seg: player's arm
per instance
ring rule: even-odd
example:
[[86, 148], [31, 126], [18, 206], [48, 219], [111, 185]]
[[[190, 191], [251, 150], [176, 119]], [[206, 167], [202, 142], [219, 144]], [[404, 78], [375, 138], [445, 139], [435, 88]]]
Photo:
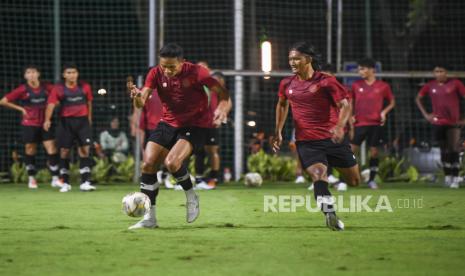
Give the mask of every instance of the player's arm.
[[395, 99], [389, 86], [386, 89], [386, 93], [385, 98], [388, 99], [389, 102], [387, 106], [382, 110], [380, 114], [381, 118], [381, 125], [384, 125], [386, 121], [387, 115], [395, 106]]
[[288, 115], [289, 108], [289, 104], [287, 99], [284, 97], [279, 97], [278, 102], [276, 106], [275, 127], [275, 133], [273, 143], [273, 151], [275, 152], [279, 151], [283, 140], [282, 137], [282, 130], [283, 128]]
[[51, 120], [56, 104], [54, 103], [48, 103], [45, 112], [45, 119], [44, 121], [43, 128], [46, 132], [47, 131], [50, 129], [51, 125]]
[[333, 135], [331, 139], [334, 141], [332, 142], [338, 143], [342, 142], [342, 141], [344, 137], [344, 128], [346, 125], [351, 115], [351, 107], [349, 102], [348, 99], [343, 99], [337, 103], [337, 107], [339, 108], [339, 114], [338, 121], [336, 125], [331, 131]]
[[7, 97], [3, 97], [0, 101], [0, 105], [5, 107], [8, 108], [19, 111], [20, 112], [24, 115], [26, 115], [26, 111], [23, 107], [18, 105], [14, 103], [9, 101]]
[[422, 99], [426, 94], [429, 88], [425, 85], [420, 91], [416, 97], [415, 102], [424, 117], [427, 121], [432, 122], [434, 117], [433, 114], [427, 112], [425, 107], [422, 102]]
[[88, 118], [89, 124], [92, 124], [92, 101], [88, 100], [87, 102], [88, 114]]
[[226, 121], [228, 113], [229, 113], [232, 108], [232, 103], [228, 90], [219, 84], [217, 84], [210, 88], [214, 93], [217, 93], [218, 99], [218, 105], [214, 113], [213, 123], [215, 127], [219, 127], [222, 123]]
[[145, 105], [145, 103], [148, 98], [152, 93], [153, 89], [152, 89], [148, 87], [143, 87], [142, 90], [138, 89], [134, 84], [131, 89], [131, 98], [133, 99], [133, 103], [135, 107], [140, 109], [141, 108]]

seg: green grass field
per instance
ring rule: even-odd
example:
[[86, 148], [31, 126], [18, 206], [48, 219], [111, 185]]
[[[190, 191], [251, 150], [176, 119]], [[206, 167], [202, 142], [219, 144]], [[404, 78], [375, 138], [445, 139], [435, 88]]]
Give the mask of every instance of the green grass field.
[[[44, 185], [36, 191], [27, 190], [26, 185], [0, 184], [0, 275], [233, 275], [462, 275], [465, 267], [465, 189], [452, 190], [420, 184], [390, 184], [375, 192], [364, 188], [352, 189], [344, 195], [388, 195], [394, 212], [340, 214], [346, 225], [345, 232], [332, 232], [325, 227], [323, 216], [318, 213], [309, 213], [302, 208], [294, 213], [264, 213], [263, 208], [263, 195], [309, 195], [304, 186], [287, 183], [265, 183], [262, 188], [248, 189], [239, 184], [230, 184], [213, 191], [200, 191], [201, 215], [192, 225], [185, 222], [184, 192], [161, 190], [158, 202], [158, 220], [161, 228], [151, 230], [127, 231], [127, 227], [137, 220], [121, 214], [121, 198], [128, 192], [138, 190], [137, 185], [100, 186], [98, 192], [84, 193], [75, 190], [64, 195]], [[409, 199], [410, 204], [422, 197], [423, 208], [397, 208], [398, 200]]]

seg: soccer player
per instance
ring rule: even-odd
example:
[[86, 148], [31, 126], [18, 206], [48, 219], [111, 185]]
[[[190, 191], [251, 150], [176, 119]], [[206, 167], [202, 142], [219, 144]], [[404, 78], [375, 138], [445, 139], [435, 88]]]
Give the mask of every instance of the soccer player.
[[48, 96], [53, 86], [40, 81], [40, 72], [37, 66], [31, 65], [25, 68], [24, 73], [24, 78], [26, 82], [4, 96], [0, 101], [0, 105], [19, 111], [22, 115], [22, 140], [25, 145], [25, 155], [24, 160], [26, 165], [26, 169], [29, 177], [28, 182], [28, 188], [33, 189], [38, 188], [37, 182], [35, 178], [36, 173], [35, 158], [37, 151], [37, 144], [42, 143], [48, 156], [48, 166], [52, 176], [51, 187], [60, 187], [61, 183], [58, 178], [58, 164], [59, 158], [55, 143], [55, 139], [52, 131], [46, 131], [41, 128], [44, 121], [45, 110]]
[[283, 79], [280, 83], [278, 94], [279, 98], [276, 108], [276, 120], [275, 137], [273, 143], [273, 149], [276, 153], [280, 148], [282, 141], [282, 130], [286, 120], [290, 103], [294, 121], [297, 151], [303, 168], [312, 178], [314, 185], [314, 195], [316, 200], [321, 203], [321, 208], [325, 216], [327, 227], [333, 230], [344, 230], [344, 223], [337, 217], [333, 207], [334, 203], [328, 188], [327, 169], [328, 163], [339, 169], [344, 176], [349, 185], [357, 185], [359, 181], [358, 166], [348, 141], [344, 136], [344, 128], [350, 115], [350, 107], [347, 98], [347, 90], [331, 75], [318, 72], [318, 64], [314, 48], [305, 42], [298, 42], [289, 49], [289, 64], [294, 75]]
[[[358, 64], [358, 71], [362, 79], [354, 82], [352, 85], [353, 122], [354, 128], [354, 136], [351, 142], [353, 152], [357, 153], [362, 142], [366, 140], [369, 150], [370, 161], [369, 162], [370, 172], [368, 186], [373, 189], [377, 189], [378, 187], [375, 181], [379, 163], [378, 152], [378, 147], [383, 144], [383, 127], [386, 121], [388, 113], [395, 107], [395, 100], [390, 87], [386, 82], [376, 79], [375, 68], [375, 60], [368, 58], [361, 60]], [[383, 106], [386, 99], [387, 105]]]
[[65, 82], [56, 84], [49, 97], [45, 115], [45, 121], [43, 125], [44, 130], [48, 131], [50, 128], [52, 115], [54, 110], [57, 105], [61, 105], [57, 130], [57, 135], [58, 145], [60, 149], [60, 175], [63, 185], [59, 192], [67, 192], [71, 190], [71, 186], [69, 182], [70, 151], [76, 141], [78, 144], [78, 151], [80, 162], [80, 170], [81, 180], [80, 191], [92, 191], [96, 189], [91, 183], [91, 168], [93, 161], [90, 156], [90, 146], [92, 142], [92, 132], [91, 128], [92, 118], [92, 103], [93, 97], [91, 87], [88, 83], [78, 80], [79, 76], [79, 72], [77, 66], [73, 64], [68, 64], [63, 67], [62, 75]]
[[[229, 111], [229, 93], [213, 78], [206, 69], [201, 66], [184, 61], [182, 48], [173, 42], [163, 46], [159, 52], [160, 64], [150, 70], [146, 78], [144, 87], [141, 91], [134, 85], [131, 93], [135, 106], [139, 108], [143, 107], [153, 90], [156, 89], [163, 106], [163, 116], [157, 127], [151, 134], [145, 149], [141, 180], [141, 191], [149, 196], [152, 205], [150, 210], [145, 214], [143, 219], [128, 229], [157, 227], [155, 204], [160, 185], [157, 181], [156, 171], [160, 164], [164, 163], [169, 172], [174, 176], [178, 184], [182, 186], [186, 196], [186, 221], [191, 224], [199, 216], [199, 200], [193, 188], [189, 173], [184, 161], [196, 150], [202, 146], [205, 139], [206, 131], [213, 119], [214, 126], [219, 126], [226, 118]], [[218, 105], [213, 115], [208, 111], [208, 97], [204, 89], [206, 85], [210, 91], [218, 93]]]
[[[460, 184], [459, 172], [460, 166], [459, 152], [460, 128], [465, 124], [465, 120], [460, 118], [460, 98], [465, 98], [465, 86], [457, 79], [449, 78], [447, 74], [447, 67], [441, 64], [435, 66], [433, 73], [435, 78], [423, 86], [416, 97], [416, 103], [425, 119], [433, 125], [434, 138], [439, 144], [441, 152], [441, 160], [445, 176], [445, 185], [451, 188], [459, 188]], [[428, 113], [421, 100], [426, 94], [430, 97], [432, 104], [432, 113]]]

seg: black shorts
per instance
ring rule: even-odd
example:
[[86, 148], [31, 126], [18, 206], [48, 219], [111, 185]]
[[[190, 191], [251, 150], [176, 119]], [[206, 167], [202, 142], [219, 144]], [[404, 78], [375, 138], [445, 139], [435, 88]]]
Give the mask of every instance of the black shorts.
[[22, 142], [26, 144], [33, 143], [40, 143], [44, 141], [56, 139], [55, 138], [52, 130], [46, 131], [41, 127], [35, 126], [22, 126]]
[[179, 139], [183, 139], [188, 141], [192, 145], [194, 149], [193, 151], [197, 150], [203, 147], [206, 135], [207, 132], [205, 128], [195, 127], [186, 127], [176, 128], [171, 126], [164, 122], [160, 122], [155, 130], [152, 131], [148, 140], [158, 144], [169, 150], [174, 146]]
[[363, 126], [355, 127], [353, 140], [350, 142], [355, 145], [360, 146], [365, 139], [367, 143], [367, 146], [372, 147], [376, 147], [380, 146], [384, 144], [384, 131], [382, 126], [378, 126], [377, 125], [373, 126]]
[[215, 128], [208, 128], [206, 134], [205, 145], [208, 146], [215, 146], [219, 145], [218, 140], [219, 142], [219, 129]]
[[144, 132], [145, 133], [143, 146], [144, 150], [146, 146], [151, 134], [154, 130], [152, 129], [145, 129]]
[[296, 142], [297, 150], [302, 166], [305, 169], [317, 163], [324, 163], [326, 166], [330, 165], [337, 168], [349, 168], [355, 166], [357, 163], [347, 138], [346, 137], [342, 143], [335, 143], [330, 139], [316, 140], [298, 141]]
[[56, 137], [57, 143], [60, 148], [71, 148], [74, 144], [74, 142], [77, 142], [78, 146], [92, 145], [92, 131], [87, 116], [82, 117], [61, 117], [58, 123]]
[[434, 140], [437, 142], [444, 142], [448, 141], [447, 137], [447, 133], [449, 129], [453, 129], [460, 128], [460, 126], [454, 125], [432, 125], [433, 133]]

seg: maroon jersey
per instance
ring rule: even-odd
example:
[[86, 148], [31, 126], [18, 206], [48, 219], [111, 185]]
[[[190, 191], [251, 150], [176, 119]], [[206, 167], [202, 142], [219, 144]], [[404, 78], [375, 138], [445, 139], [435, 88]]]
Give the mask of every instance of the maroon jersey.
[[62, 83], [56, 84], [50, 95], [48, 99], [48, 103], [54, 104], [61, 103], [60, 116], [63, 117], [80, 117], [88, 115], [88, 107], [87, 103], [93, 100], [93, 97], [90, 85], [87, 83], [81, 81], [75, 86], [71, 88]]
[[156, 128], [163, 114], [163, 109], [161, 101], [155, 90], [147, 100], [142, 110], [139, 125], [140, 129], [148, 130], [152, 130]]
[[335, 127], [338, 121], [338, 117], [337, 104], [342, 100], [348, 98], [348, 92], [333, 76], [319, 72], [315, 72], [310, 80], [301, 80], [296, 76], [287, 77], [281, 81], [279, 89], [278, 96], [289, 100], [292, 112], [296, 134], [296, 141], [309, 140], [316, 140], [327, 139], [332, 137], [331, 129]]
[[152, 68], [147, 75], [144, 86], [152, 89], [156, 89], [161, 100], [163, 108], [163, 115], [161, 120], [174, 127], [183, 127], [192, 126], [208, 128], [210, 124], [211, 116], [208, 107], [208, 97], [203, 86], [210, 88], [221, 85], [215, 79], [211, 77], [207, 69], [201, 66], [192, 64], [188, 62], [184, 62], [180, 73], [173, 77], [169, 78], [164, 75], [160, 66]]
[[208, 127], [211, 128], [216, 128], [214, 124], [213, 123], [214, 113], [217, 108], [218, 104], [218, 96], [216, 92], [208, 90], [209, 96], [209, 104], [210, 122]]
[[52, 85], [48, 84], [41, 84], [38, 88], [33, 88], [26, 84], [23, 84], [18, 87], [6, 95], [5, 94], [6, 99], [10, 102], [18, 102], [26, 111], [26, 115], [23, 116], [21, 124], [25, 126], [42, 126], [44, 122], [46, 105], [48, 96], [53, 87]]
[[458, 79], [449, 79], [444, 83], [440, 83], [435, 80], [433, 80], [424, 85], [418, 94], [422, 97], [429, 95], [431, 99], [434, 118], [433, 124], [438, 125], [456, 125], [460, 119], [460, 96], [465, 98], [465, 87]]
[[386, 82], [379, 80], [375, 80], [375, 82], [369, 85], [363, 80], [357, 80], [352, 85], [352, 93], [354, 104], [353, 114], [355, 115], [355, 122], [354, 126], [366, 126], [381, 125], [381, 113], [383, 109], [384, 100], [391, 101], [394, 99], [390, 86]]

